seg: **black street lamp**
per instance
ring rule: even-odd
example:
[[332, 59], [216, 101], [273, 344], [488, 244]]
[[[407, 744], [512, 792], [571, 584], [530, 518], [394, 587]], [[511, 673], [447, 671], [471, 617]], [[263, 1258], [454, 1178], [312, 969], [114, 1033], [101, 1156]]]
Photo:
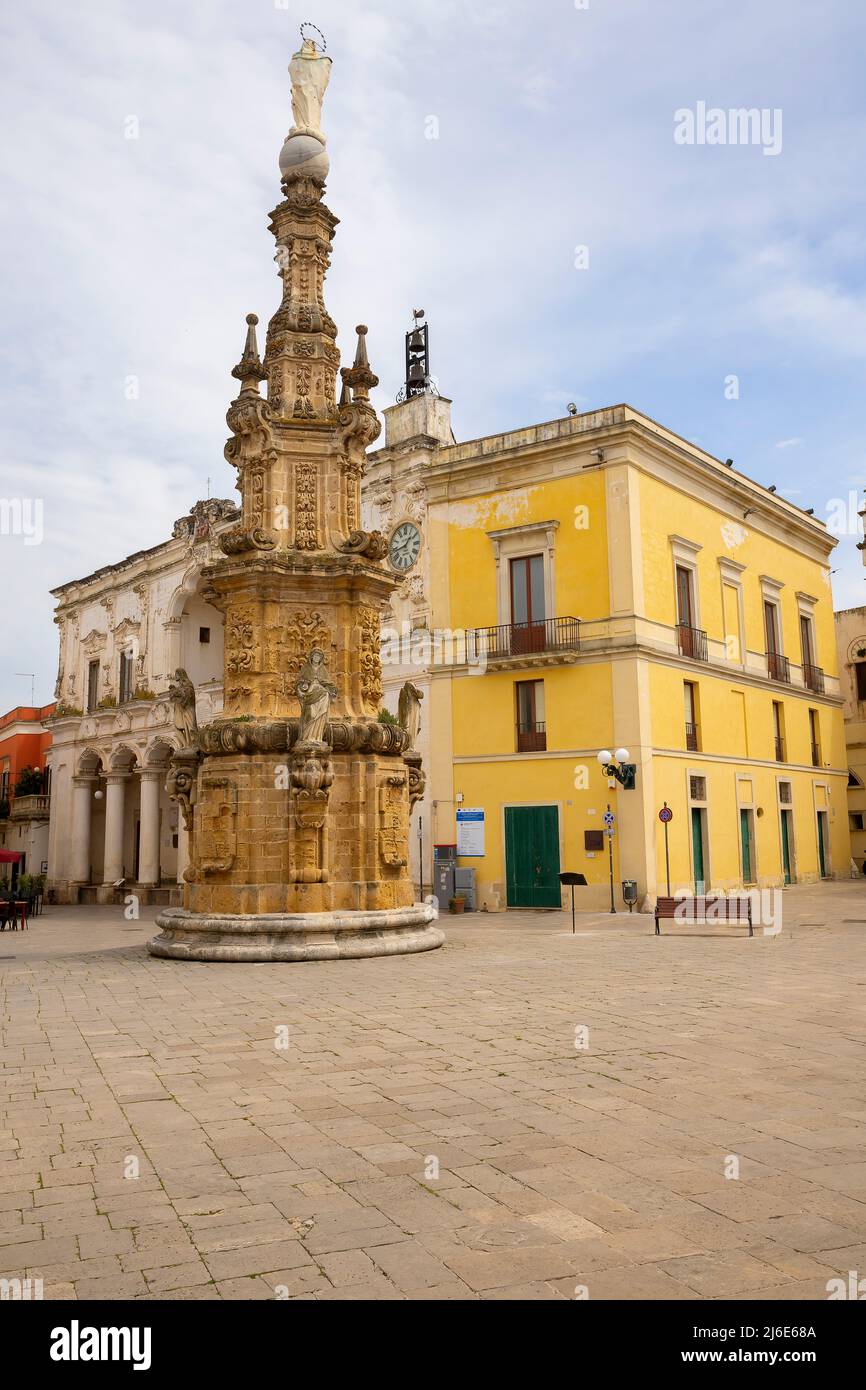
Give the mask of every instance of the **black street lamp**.
[[597, 755], [597, 759], [607, 777], [619, 781], [624, 790], [635, 789], [635, 784], [637, 765], [631, 762], [629, 750], [621, 746], [613, 753], [606, 749], [600, 750]]

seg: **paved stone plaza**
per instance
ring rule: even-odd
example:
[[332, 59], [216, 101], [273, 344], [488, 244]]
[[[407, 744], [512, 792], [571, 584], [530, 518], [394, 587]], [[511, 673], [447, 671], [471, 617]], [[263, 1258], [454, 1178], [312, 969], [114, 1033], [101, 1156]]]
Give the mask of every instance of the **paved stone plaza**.
[[[559, 913], [446, 918], [447, 946], [420, 956], [291, 965], [177, 964], [146, 955], [155, 912], [129, 923], [118, 908], [48, 908], [28, 933], [0, 935], [3, 1006], [3, 1125], [0, 1158], [0, 1276], [42, 1276], [45, 1298], [573, 1299], [579, 1285], [593, 1298], [827, 1298], [827, 1279], [866, 1269], [866, 1019], [866, 883], [788, 889], [782, 935], [748, 940], [738, 928], [656, 937], [649, 917], [579, 916], [577, 937]], [[731, 1155], [739, 1159], [739, 1180], [725, 1178]], [[574, 1046], [579, 1028], [589, 1028], [588, 1048]]]

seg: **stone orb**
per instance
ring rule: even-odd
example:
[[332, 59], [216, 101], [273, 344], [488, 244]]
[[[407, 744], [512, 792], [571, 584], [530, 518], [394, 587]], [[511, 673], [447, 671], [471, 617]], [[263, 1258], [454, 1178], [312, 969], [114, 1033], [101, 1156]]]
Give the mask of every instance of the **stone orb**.
[[279, 159], [279, 164], [282, 178], [309, 177], [323, 183], [329, 171], [329, 159], [324, 143], [314, 136], [303, 134], [289, 135], [282, 148]]

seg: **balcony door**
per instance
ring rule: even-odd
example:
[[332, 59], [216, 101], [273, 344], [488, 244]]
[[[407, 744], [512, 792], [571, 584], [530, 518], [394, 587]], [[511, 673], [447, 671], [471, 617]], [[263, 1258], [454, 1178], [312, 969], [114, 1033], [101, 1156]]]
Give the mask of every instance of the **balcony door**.
[[678, 634], [679, 649], [682, 654], [693, 658], [699, 655], [699, 640], [696, 632], [693, 575], [691, 569], [684, 565], [677, 564], [676, 569], [676, 591]]
[[545, 647], [545, 624], [544, 555], [536, 554], [510, 560], [510, 596], [512, 629], [511, 638], [511, 649], [513, 653], [520, 654], [543, 651]]

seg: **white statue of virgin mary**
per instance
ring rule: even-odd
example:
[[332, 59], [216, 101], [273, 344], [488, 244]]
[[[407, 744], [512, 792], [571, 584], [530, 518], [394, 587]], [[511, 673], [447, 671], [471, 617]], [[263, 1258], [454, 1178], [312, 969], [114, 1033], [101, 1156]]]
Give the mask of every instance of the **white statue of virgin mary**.
[[318, 50], [314, 41], [310, 39], [304, 39], [300, 50], [294, 54], [289, 65], [293, 117], [295, 123], [288, 135], [310, 135], [324, 142], [324, 136], [321, 130], [321, 112], [324, 95], [329, 81], [332, 60]]

